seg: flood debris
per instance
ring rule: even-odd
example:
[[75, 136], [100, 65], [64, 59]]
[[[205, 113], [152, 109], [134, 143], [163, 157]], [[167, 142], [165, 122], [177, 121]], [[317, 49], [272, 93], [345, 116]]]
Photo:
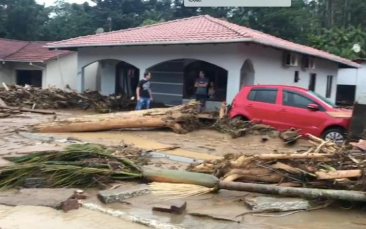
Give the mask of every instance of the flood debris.
[[322, 141], [320, 145], [304, 153], [284, 154], [278, 153], [253, 155], [233, 154], [225, 155], [224, 159], [212, 160], [208, 160], [202, 163], [191, 164], [188, 168], [188, 171], [201, 173], [212, 174], [226, 181], [235, 181], [274, 184], [290, 187], [301, 187], [324, 188], [344, 190], [351, 190], [366, 191], [364, 184], [364, 174], [363, 169], [366, 165], [366, 155], [360, 151], [348, 150], [333, 143], [329, 144]]
[[249, 197], [245, 198], [245, 202], [253, 211], [260, 212], [283, 212], [301, 210], [307, 210], [311, 208], [311, 206], [310, 201], [299, 198], [281, 198], [262, 196], [258, 196], [256, 197]]
[[263, 135], [267, 135], [271, 137], [277, 137], [278, 133], [275, 128], [252, 121], [245, 121], [239, 118], [230, 119], [228, 115], [225, 115], [225, 116], [217, 120], [216, 122], [212, 127], [220, 132], [230, 134], [231, 138], [236, 138], [241, 137], [247, 134]]
[[169, 204], [160, 204], [156, 206], [153, 207], [152, 210], [155, 211], [167, 213], [176, 214], [183, 214], [185, 211], [187, 207], [187, 203], [188, 202], [184, 201], [177, 200]]
[[49, 207], [57, 209], [60, 209], [62, 202], [72, 199], [75, 193], [76, 189], [71, 189], [61, 188], [59, 189], [55, 188], [51, 189], [45, 188], [40, 189], [36, 188], [36, 189], [31, 188], [29, 189], [22, 189], [15, 191], [6, 192], [0, 194], [0, 204], [4, 205], [13, 206], [25, 205], [32, 206], [42, 206]]
[[0, 167], [0, 188], [5, 189], [23, 186], [29, 178], [42, 178], [46, 180], [46, 187], [90, 187], [102, 184], [108, 184], [116, 181], [140, 178], [142, 175], [141, 169], [133, 162], [126, 158], [114, 156], [113, 153], [124, 146], [113, 148], [109, 148], [103, 145], [91, 144], [75, 144], [67, 146], [63, 151], [53, 151], [37, 152], [27, 155], [19, 157], [5, 157], [4, 159], [11, 161], [14, 165]]
[[33, 132], [49, 133], [62, 132], [82, 132], [95, 131], [119, 129], [140, 128], [164, 128], [162, 127], [171, 128], [175, 133], [184, 134], [194, 130], [200, 127], [200, 125], [196, 111], [198, 103], [193, 101], [188, 104], [183, 105], [170, 108], [161, 108], [139, 111], [121, 112], [109, 114], [83, 116], [64, 120], [55, 121], [48, 123], [42, 123], [30, 126], [30, 130]]
[[6, 85], [6, 88], [0, 88], [0, 98], [7, 106], [14, 107], [28, 108], [32, 110], [37, 109], [54, 109], [77, 108], [85, 110], [91, 108], [100, 113], [107, 113], [113, 110], [131, 110], [136, 106], [136, 102], [127, 95], [117, 95], [103, 96], [97, 91], [87, 91], [83, 93], [78, 93], [68, 87], [68, 89], [64, 90], [57, 88], [51, 87], [44, 89], [39, 88], [28, 85], [24, 86], [12, 85]]
[[55, 115], [56, 113], [52, 111], [41, 110], [33, 109], [22, 108], [8, 107], [4, 107], [0, 106], [0, 118], [5, 118], [10, 117], [15, 115], [20, 114], [24, 112], [34, 113], [48, 115]]
[[156, 220], [141, 217], [128, 214], [122, 211], [103, 208], [104, 207], [91, 203], [84, 203], [81, 205], [85, 208], [103, 213], [109, 215], [116, 217], [132, 222], [147, 226], [148, 227], [156, 229], [184, 229], [184, 227], [177, 225], [167, 223]]
[[99, 191], [98, 196], [99, 200], [106, 204], [124, 201], [124, 200], [138, 196], [144, 195], [150, 193], [150, 188], [146, 185], [140, 185], [140, 186], [127, 189], [124, 187], [120, 187], [116, 189]]

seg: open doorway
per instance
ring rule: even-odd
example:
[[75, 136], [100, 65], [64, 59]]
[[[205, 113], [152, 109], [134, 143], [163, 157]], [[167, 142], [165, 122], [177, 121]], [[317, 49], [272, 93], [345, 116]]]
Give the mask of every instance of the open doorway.
[[21, 86], [30, 85], [36, 87], [42, 87], [42, 71], [40, 70], [17, 70], [16, 73], [16, 84]]
[[139, 81], [139, 77], [140, 73], [139, 74], [139, 69], [132, 65], [125, 62], [120, 62], [120, 63], [116, 65], [116, 94], [125, 94], [133, 96], [136, 96], [136, 89], [138, 85]]

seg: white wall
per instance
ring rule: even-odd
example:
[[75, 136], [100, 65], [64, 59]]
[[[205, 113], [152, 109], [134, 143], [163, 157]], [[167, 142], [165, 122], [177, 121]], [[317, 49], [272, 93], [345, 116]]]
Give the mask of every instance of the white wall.
[[44, 85], [44, 87], [55, 87], [63, 89], [65, 89], [66, 85], [69, 85], [72, 89], [76, 89], [76, 79], [75, 75], [77, 74], [77, 53], [73, 53], [68, 55], [60, 57], [61, 58], [57, 59], [47, 62], [46, 75], [46, 81]]
[[100, 66], [101, 64], [101, 94], [106, 95], [114, 94], [116, 86], [115, 87], [116, 79], [116, 65], [117, 65], [119, 61], [115, 60], [109, 60], [105, 61], [101, 61]]
[[366, 96], [366, 62], [365, 62], [361, 64], [361, 69], [360, 67], [357, 71], [357, 75], [356, 92], [356, 100], [359, 100], [361, 96], [362, 97]]
[[344, 69], [339, 69], [338, 74], [338, 85], [356, 85], [357, 83], [357, 79], [358, 69], [348, 68]]
[[[47, 62], [46, 69], [46, 75], [44, 85], [43, 87], [50, 87], [48, 86], [65, 89], [68, 84], [72, 89], [76, 89], [77, 81], [76, 77], [77, 73], [77, 52], [70, 54], [51, 61]], [[84, 84], [85, 89], [93, 90], [97, 90], [97, 77], [98, 63], [93, 63], [85, 68], [85, 79], [87, 79]]]
[[2, 84], [3, 82], [9, 85], [15, 83], [13, 82], [12, 67], [11, 69], [8, 65], [2, 64], [0, 62], [0, 87], [2, 87]]
[[[296, 86], [304, 88], [309, 88], [310, 73], [316, 73], [317, 75], [315, 92], [316, 92], [325, 97], [326, 93], [327, 77], [329, 75], [333, 75], [333, 83], [332, 92], [330, 100], [335, 102], [337, 82], [338, 65], [332, 62], [320, 59], [315, 59], [316, 68], [314, 70], [308, 69], [304, 69], [300, 66], [296, 67], [286, 67], [282, 65], [283, 56], [283, 52], [275, 49], [251, 44], [252, 45], [242, 45], [241, 49], [244, 54], [250, 58], [253, 64], [255, 73], [255, 80], [254, 84], [266, 84], [285, 85]], [[295, 71], [299, 71], [300, 80], [296, 83], [294, 80]], [[301, 63], [301, 58], [299, 58], [299, 63]]]
[[[283, 51], [254, 44], [225, 44], [209, 45], [187, 45], [165, 46], [145, 46], [123, 47], [112, 47], [80, 48], [78, 51], [78, 81], [77, 88], [80, 92], [84, 89], [83, 85], [82, 68], [99, 60], [112, 59], [124, 61], [139, 68], [141, 77], [145, 70], [155, 65], [169, 60], [180, 59], [193, 59], [202, 60], [211, 63], [228, 70], [228, 80], [227, 101], [231, 102], [239, 90], [240, 86], [241, 67], [246, 59], [250, 59], [253, 63], [255, 74], [255, 79], [254, 84], [279, 84], [292, 85], [307, 88], [309, 85], [310, 73], [317, 73], [316, 91], [325, 97], [327, 75], [334, 75], [331, 100], [335, 101], [337, 79], [338, 65], [332, 62], [319, 59], [316, 59], [316, 70], [305, 70], [300, 67], [285, 68], [282, 64]], [[104, 73], [102, 79], [102, 90], [105, 93], [114, 92], [114, 80], [115, 74], [111, 70]], [[299, 70], [300, 82], [294, 84], [294, 72]], [[106, 74], [111, 75], [105, 79]]]

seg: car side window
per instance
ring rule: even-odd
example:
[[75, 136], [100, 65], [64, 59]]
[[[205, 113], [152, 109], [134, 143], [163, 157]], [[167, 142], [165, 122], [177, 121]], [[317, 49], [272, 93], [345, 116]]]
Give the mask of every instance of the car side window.
[[284, 90], [283, 93], [283, 105], [288, 106], [294, 107], [307, 109], [307, 106], [310, 104], [318, 104], [306, 97], [295, 92], [288, 91]]
[[277, 94], [278, 90], [276, 89], [252, 89], [248, 96], [248, 100], [253, 101], [268, 103], [275, 104], [276, 102]]

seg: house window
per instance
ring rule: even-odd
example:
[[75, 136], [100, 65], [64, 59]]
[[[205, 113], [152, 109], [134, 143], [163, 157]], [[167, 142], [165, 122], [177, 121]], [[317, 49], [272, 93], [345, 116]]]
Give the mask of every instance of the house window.
[[278, 90], [276, 89], [252, 89], [248, 97], [248, 100], [253, 101], [268, 103], [274, 104], [276, 103], [277, 93]]
[[295, 71], [294, 76], [294, 82], [297, 83], [298, 83], [300, 79], [299, 76], [299, 71]]
[[309, 90], [314, 91], [315, 93], [316, 83], [316, 74], [313, 73], [311, 74], [310, 75]]
[[328, 75], [327, 77], [327, 81], [326, 94], [326, 98], [330, 98], [332, 93], [333, 77], [332, 75]]

